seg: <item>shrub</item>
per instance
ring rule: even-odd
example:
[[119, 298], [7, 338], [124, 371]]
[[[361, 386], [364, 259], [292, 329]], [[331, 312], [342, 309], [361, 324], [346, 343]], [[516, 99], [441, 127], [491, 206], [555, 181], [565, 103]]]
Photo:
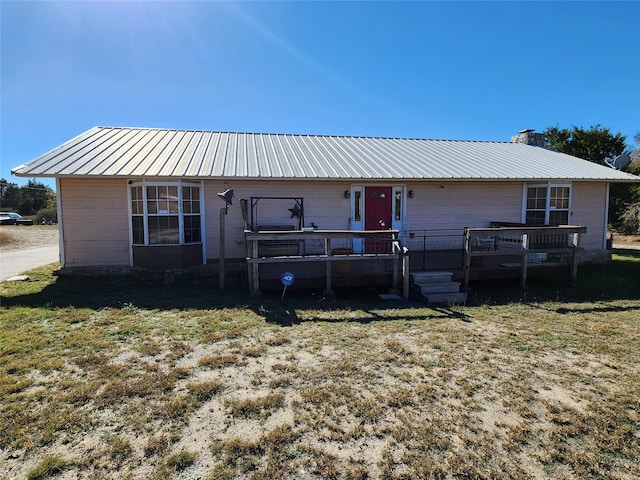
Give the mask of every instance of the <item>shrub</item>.
[[53, 206], [41, 209], [33, 216], [34, 224], [38, 225], [43, 224], [57, 224], [57, 207]]

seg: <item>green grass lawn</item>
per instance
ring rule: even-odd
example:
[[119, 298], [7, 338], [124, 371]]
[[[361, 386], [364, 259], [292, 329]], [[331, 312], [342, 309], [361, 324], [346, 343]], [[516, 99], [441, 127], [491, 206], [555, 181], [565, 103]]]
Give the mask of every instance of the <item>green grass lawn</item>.
[[288, 292], [284, 302], [277, 293], [253, 305], [243, 284], [219, 292], [205, 280], [167, 286], [121, 277], [97, 279], [52, 276], [53, 266], [30, 272], [30, 282], [0, 284], [0, 478], [150, 478], [257, 479], [340, 478], [349, 479], [480, 478], [632, 479], [640, 477], [640, 257], [625, 254], [606, 265], [580, 266], [577, 286], [568, 286], [565, 279], [533, 282], [526, 291], [507, 284], [472, 284], [468, 306], [429, 307], [421, 303], [381, 303], [368, 291], [338, 292], [338, 298], [330, 303], [314, 292]]

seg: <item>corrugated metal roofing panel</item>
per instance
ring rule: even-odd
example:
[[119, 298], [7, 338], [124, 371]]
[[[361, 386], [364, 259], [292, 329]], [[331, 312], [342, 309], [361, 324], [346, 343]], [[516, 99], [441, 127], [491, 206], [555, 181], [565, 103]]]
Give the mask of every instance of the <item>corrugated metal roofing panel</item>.
[[555, 180], [640, 181], [638, 177], [564, 154], [518, 143], [359, 137], [197, 131], [114, 127], [95, 127], [24, 165], [13, 170], [16, 175], [30, 177], [74, 176], [216, 178], [347, 179], [416, 180], [421, 179], [514, 180]]
[[219, 177], [223, 175], [224, 161], [227, 149], [228, 136], [224, 136], [220, 133], [211, 133], [209, 134], [204, 134], [206, 141], [201, 142], [200, 151], [196, 151], [194, 158], [194, 164], [197, 164], [199, 159], [204, 159], [197, 171], [196, 176], [206, 176]]

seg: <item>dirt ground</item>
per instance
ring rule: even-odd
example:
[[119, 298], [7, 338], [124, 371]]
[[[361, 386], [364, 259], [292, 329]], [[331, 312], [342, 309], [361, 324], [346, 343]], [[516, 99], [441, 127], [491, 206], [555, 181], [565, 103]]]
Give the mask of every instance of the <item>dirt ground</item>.
[[640, 246], [640, 235], [614, 235], [614, 244], [623, 245]]
[[11, 251], [43, 246], [52, 246], [58, 244], [58, 229], [57, 225], [53, 225], [39, 226], [41, 225], [26, 226], [2, 225], [0, 228], [0, 248], [4, 251]]
[[[36, 472], [57, 471], [59, 480], [77, 478], [183, 480], [199, 479], [278, 480], [451, 478], [518, 479], [640, 478], [636, 433], [639, 368], [633, 353], [638, 351], [637, 320], [638, 300], [604, 303], [521, 303], [452, 309], [351, 307], [347, 310], [317, 310], [265, 304], [258, 309], [224, 308], [181, 311], [145, 309], [130, 303], [120, 309], [24, 308], [19, 320], [6, 311], [4, 325], [12, 325], [3, 367], [11, 375], [3, 383], [6, 393], [0, 423], [0, 478], [46, 478]], [[287, 326], [268, 319], [293, 314], [296, 320]]]

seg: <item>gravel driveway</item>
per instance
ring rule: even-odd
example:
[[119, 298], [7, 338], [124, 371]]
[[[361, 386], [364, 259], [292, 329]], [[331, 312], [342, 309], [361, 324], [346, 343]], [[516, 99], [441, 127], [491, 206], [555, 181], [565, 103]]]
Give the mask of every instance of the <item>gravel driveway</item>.
[[0, 249], [0, 281], [38, 267], [59, 261], [58, 234], [56, 226], [33, 226], [29, 227], [1, 226], [0, 231], [4, 241]]

